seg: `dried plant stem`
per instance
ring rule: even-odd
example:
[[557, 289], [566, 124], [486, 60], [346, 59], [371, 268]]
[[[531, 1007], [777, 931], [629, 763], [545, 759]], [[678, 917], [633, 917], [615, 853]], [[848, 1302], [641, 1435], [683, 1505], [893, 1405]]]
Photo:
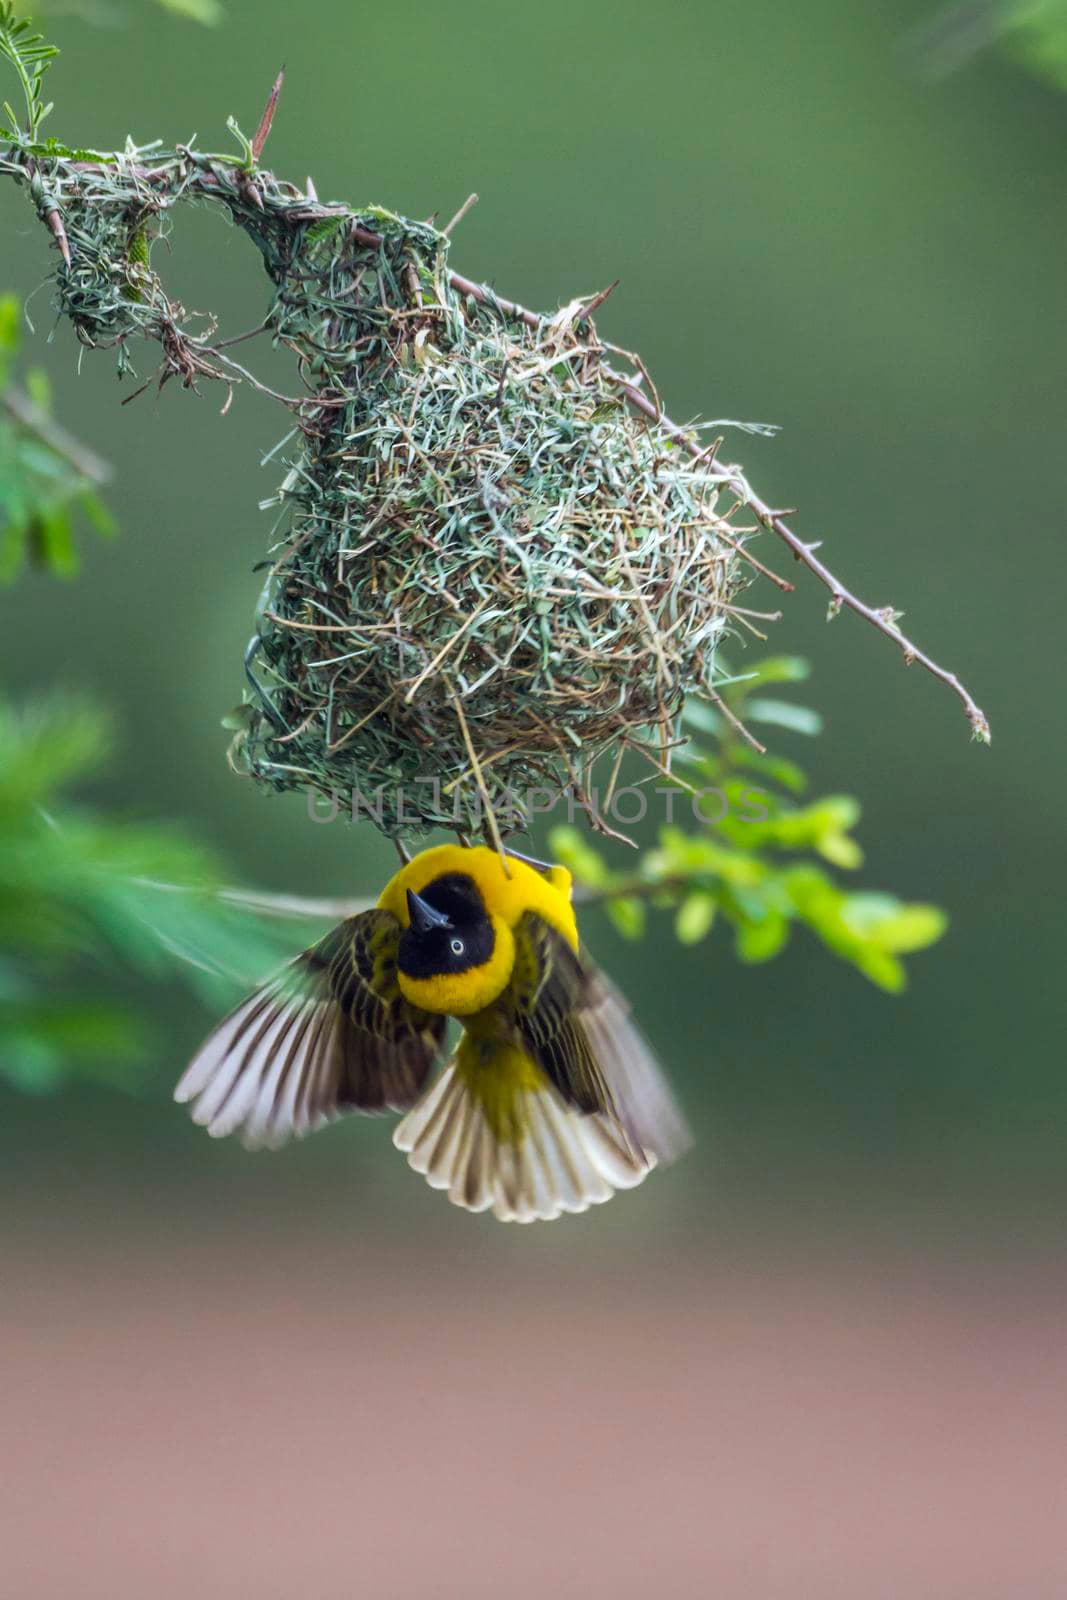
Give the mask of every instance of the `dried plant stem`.
[[477, 202], [479, 198], [477, 193], [471, 193], [465, 201], [442, 230], [445, 236], [450, 236], [453, 231]]
[[708, 691], [708, 697], [744, 741], [760, 755], [766, 755], [766, 748], [751, 732], [714, 689]]
[[493, 845], [499, 855], [506, 877], [510, 876], [505, 849], [489, 793], [486, 787], [481, 767], [469, 730], [459, 694], [453, 693], [453, 702], [462, 737], [470, 760], [472, 770], [485, 813], [486, 822]]
[[282, 67], [275, 80], [259, 123], [251, 141], [251, 148], [257, 164], [270, 133], [284, 80], [285, 68]]

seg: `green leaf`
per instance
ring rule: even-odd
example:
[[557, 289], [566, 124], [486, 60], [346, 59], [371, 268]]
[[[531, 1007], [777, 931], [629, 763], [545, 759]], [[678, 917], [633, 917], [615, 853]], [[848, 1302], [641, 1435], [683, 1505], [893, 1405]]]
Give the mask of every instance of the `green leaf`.
[[55, 138], [50, 137], [45, 139], [32, 142], [29, 146], [30, 153], [51, 158], [73, 158], [76, 154], [69, 146]]
[[324, 219], [311, 224], [304, 235], [305, 248], [309, 245], [319, 243], [341, 233], [346, 233], [350, 223], [346, 217]]
[[181, 16], [208, 26], [218, 25], [225, 18], [225, 10], [218, 0], [157, 0], [157, 4], [176, 15]]
[[703, 889], [696, 889], [687, 894], [679, 906], [675, 919], [675, 934], [681, 944], [690, 945], [700, 942], [707, 936], [713, 925], [717, 909], [717, 903], [713, 894]]
[[32, 536], [32, 542], [38, 563], [57, 577], [69, 579], [77, 574], [79, 562], [73, 539], [73, 530], [70, 518], [62, 508], [57, 507], [44, 510], [36, 520]]
[[0, 296], [0, 353], [6, 356], [12, 355], [17, 351], [21, 328], [21, 305], [17, 296], [7, 293]]
[[855, 965], [874, 984], [889, 993], [900, 993], [907, 986], [907, 975], [903, 965], [887, 952], [873, 948], [867, 947], [857, 951], [853, 958]]
[[219, 898], [217, 867], [207, 852], [172, 829], [109, 821], [71, 807], [59, 791], [104, 754], [108, 721], [97, 711], [69, 700], [55, 700], [17, 712], [0, 700], [0, 1072], [21, 1088], [42, 1093], [74, 1072], [130, 1090], [138, 1084], [122, 1067], [143, 1049], [143, 1034], [126, 1009], [101, 998], [64, 1000], [71, 984], [67, 968], [83, 963], [88, 952], [98, 968], [111, 961], [162, 979], [180, 975], [217, 1008], [227, 1005], [307, 943], [306, 928], [281, 917], [268, 924], [250, 910]]
[[750, 693], [752, 689], [771, 684], [806, 681], [811, 675], [811, 664], [805, 658], [787, 655], [779, 655], [765, 658], [757, 662], [745, 676], [746, 693]]
[[1062, 0], [1009, 0], [1003, 11], [1001, 23], [1008, 48], [1015, 57], [1044, 79], [1062, 90], [1067, 88], [1067, 9]]
[[770, 805], [770, 815], [764, 819], [748, 818], [741, 804], [743, 794], [736, 794], [727, 786], [726, 791], [732, 803], [715, 830], [740, 849], [751, 852], [770, 847], [790, 851], [813, 850], [842, 868], [853, 869], [862, 864], [862, 852], [858, 844], [847, 832], [860, 818], [859, 802], [852, 796], [826, 796], [803, 807], [790, 806], [779, 799]]
[[846, 834], [837, 830], [829, 829], [821, 834], [815, 842], [815, 847], [820, 855], [833, 864], [847, 870], [859, 869], [863, 861], [863, 852], [858, 843]]
[[[15, 69], [22, 89], [26, 112], [26, 132], [33, 140], [39, 124], [52, 108], [42, 104], [40, 94], [43, 77], [59, 51], [39, 34], [32, 33], [30, 19], [18, 16], [9, 0], [5, 0], [0, 6], [0, 56], [5, 57]], [[17, 123], [13, 110], [5, 103], [5, 109], [10, 119]]]
[[889, 992], [897, 993], [906, 985], [906, 972], [896, 955], [927, 946], [941, 936], [947, 924], [944, 915], [932, 906], [903, 904], [890, 895], [844, 893], [815, 867], [799, 866], [789, 870], [784, 880], [797, 913], [832, 950], [851, 962], [874, 983]]
[[111, 745], [111, 721], [97, 708], [75, 698], [57, 696], [48, 701], [27, 707], [18, 714], [0, 700], [0, 824], [5, 813], [10, 818], [49, 803], [56, 791], [88, 773], [104, 759]]
[[44, 1094], [52, 1092], [64, 1082], [66, 1075], [60, 1055], [43, 1042], [8, 1030], [5, 1025], [2, 1005], [0, 1008], [0, 1075], [13, 1087], [29, 1094]]
[[107, 506], [95, 492], [86, 489], [78, 498], [78, 503], [82, 512], [100, 538], [111, 539], [117, 535], [118, 527], [114, 517]]
[[23, 515], [9, 511], [6, 523], [0, 522], [0, 586], [10, 585], [19, 575], [25, 562], [29, 524]]
[[778, 954], [789, 938], [790, 926], [788, 918], [780, 912], [768, 911], [759, 921], [744, 920], [737, 927], [735, 943], [738, 956], [744, 963], [753, 964], [768, 961]]
[[599, 887], [606, 883], [610, 875], [604, 859], [595, 851], [581, 832], [573, 826], [562, 825], [550, 830], [549, 844], [553, 857], [570, 870], [576, 881], [588, 887]]
[[857, 932], [877, 945], [882, 950], [897, 954], [910, 953], [927, 947], [939, 940], [947, 930], [948, 920], [942, 909], [926, 904], [904, 904], [890, 896], [854, 893], [848, 896], [845, 911], [846, 920]]
[[[899, 956], [921, 949], [942, 935], [946, 918], [933, 906], [906, 906], [891, 896], [847, 892], [816, 861], [850, 871], [862, 865], [862, 851], [851, 831], [860, 819], [860, 803], [850, 795], [827, 795], [803, 805], [791, 798], [805, 790], [807, 779], [797, 764], [751, 749], [736, 734], [717, 707], [695, 696], [685, 704], [682, 720], [686, 741], [677, 748], [674, 788], [687, 796], [677, 815], [687, 818], [697, 791], [706, 791], [705, 827], [688, 830], [678, 823], [662, 828], [656, 848], [642, 853], [636, 870], [618, 874], [598, 853], [584, 859], [585, 841], [576, 828], [552, 836], [579, 879], [597, 886], [596, 898], [615, 904], [609, 915], [631, 935], [638, 929], [633, 909], [618, 912], [619, 901], [632, 900], [672, 912], [678, 941], [694, 943], [706, 936], [719, 910], [734, 924], [737, 955], [745, 962], [767, 961], [781, 950], [796, 923], [801, 923], [831, 951], [881, 988], [897, 993], [907, 979]], [[751, 691], [765, 685], [803, 681], [809, 674], [808, 663], [799, 657], [779, 656], [756, 662], [749, 671], [732, 675], [721, 656], [715, 686], [737, 716], [809, 735], [818, 733], [822, 721], [815, 710]]]
[[61, 159], [68, 159], [76, 161], [90, 161], [98, 164], [113, 165], [118, 161], [115, 153], [86, 148], [71, 147], [55, 138], [50, 137], [44, 140], [24, 141], [23, 146], [28, 154]]
[[735, 764], [756, 773], [770, 782], [795, 794], [803, 793], [809, 783], [804, 772], [796, 763], [769, 753], [761, 753], [743, 745], [734, 755]]
[[698, 731], [715, 736], [720, 734], [724, 726], [724, 720], [719, 713], [705, 701], [690, 697], [685, 704], [683, 715], [684, 722]]
[[745, 720], [758, 723], [777, 726], [808, 736], [818, 735], [822, 731], [823, 723], [821, 715], [814, 709], [771, 698], [759, 697], [747, 701], [745, 709]]
[[634, 897], [623, 897], [606, 900], [605, 910], [616, 929], [624, 938], [631, 939], [638, 939], [644, 932], [646, 919], [646, 908], [644, 902]]
[[250, 172], [256, 167], [256, 158], [251, 142], [240, 128], [235, 118], [231, 115], [227, 119], [226, 128], [234, 135], [241, 147], [242, 151], [241, 165], [246, 171]]
[[35, 367], [25, 374], [22, 387], [10, 382], [10, 360], [18, 338], [18, 303], [12, 296], [0, 300], [0, 385], [6, 392], [6, 405], [0, 413], [0, 584], [11, 583], [28, 561], [60, 577], [71, 577], [80, 566], [74, 531], [79, 513], [101, 537], [114, 534], [115, 524], [95, 487], [106, 476], [107, 468], [51, 421], [51, 393], [47, 373]]
[[47, 414], [52, 410], [52, 397], [50, 380], [46, 370], [39, 368], [32, 368], [25, 373], [25, 385], [26, 391], [34, 405]]

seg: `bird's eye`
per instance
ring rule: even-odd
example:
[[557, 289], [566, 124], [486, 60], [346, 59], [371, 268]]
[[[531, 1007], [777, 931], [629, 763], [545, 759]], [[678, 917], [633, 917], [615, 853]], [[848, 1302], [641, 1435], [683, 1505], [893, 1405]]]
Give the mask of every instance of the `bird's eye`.
[[453, 954], [460, 957], [464, 952], [464, 945], [463, 941], [457, 938], [452, 940], [450, 947]]

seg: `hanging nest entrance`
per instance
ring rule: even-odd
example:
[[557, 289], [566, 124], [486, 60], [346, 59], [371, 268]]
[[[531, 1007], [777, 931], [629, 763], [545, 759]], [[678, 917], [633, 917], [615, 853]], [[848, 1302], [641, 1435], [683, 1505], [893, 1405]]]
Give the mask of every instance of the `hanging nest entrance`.
[[277, 790], [311, 786], [373, 816], [387, 833], [420, 832], [438, 824], [477, 831], [487, 806], [521, 822], [528, 789], [572, 785], [586, 798], [590, 765], [609, 750], [642, 749], [658, 764], [673, 742], [684, 696], [710, 686], [716, 646], [741, 583], [736, 535], [717, 510], [723, 473], [628, 411], [607, 368], [587, 304], [577, 301], [551, 318], [522, 320], [491, 300], [449, 286], [443, 235], [378, 212], [311, 226], [301, 236], [260, 228], [264, 256], [279, 288], [270, 323], [297, 354], [319, 403], [279, 492], [285, 522], [260, 606], [249, 670], [254, 692], [233, 756], [257, 781]]

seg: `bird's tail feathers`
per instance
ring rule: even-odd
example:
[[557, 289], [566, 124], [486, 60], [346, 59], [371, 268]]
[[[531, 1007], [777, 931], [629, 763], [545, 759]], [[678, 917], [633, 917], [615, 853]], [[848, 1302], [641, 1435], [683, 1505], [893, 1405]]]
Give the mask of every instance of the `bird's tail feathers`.
[[[616, 1189], [637, 1186], [656, 1163], [653, 1157], [636, 1149], [621, 1127], [605, 1114], [584, 1114], [567, 1106], [546, 1078], [525, 1058], [510, 1072], [503, 1047], [496, 1062], [480, 1071], [470, 1071], [463, 1042], [450, 1062], [394, 1130], [393, 1140], [432, 1187], [448, 1191], [451, 1202], [472, 1211], [490, 1210], [502, 1221], [532, 1222], [583, 1211], [610, 1198]], [[492, 1100], [484, 1092], [485, 1078], [491, 1071], [494, 1090]], [[510, 1090], [503, 1106], [499, 1089], [502, 1083]]]

